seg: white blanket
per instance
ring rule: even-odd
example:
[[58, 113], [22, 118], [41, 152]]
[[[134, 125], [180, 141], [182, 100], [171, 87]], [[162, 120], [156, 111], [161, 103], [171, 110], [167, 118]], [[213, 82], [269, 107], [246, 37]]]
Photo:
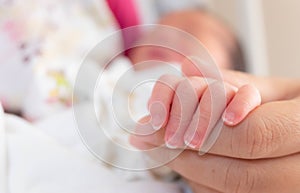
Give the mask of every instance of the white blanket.
[[[155, 193], [177, 193], [182, 192], [182, 188], [180, 184], [173, 182], [168, 182], [155, 178], [149, 171], [139, 172], [134, 172], [114, 168], [101, 162], [91, 155], [81, 141], [76, 129], [76, 125], [72, 109], [48, 117], [33, 124], [27, 122], [16, 116], [0, 113], [0, 193], [95, 193], [118, 193], [116, 192], [129, 193]], [[117, 153], [108, 146], [107, 149], [111, 154]], [[119, 77], [106, 76], [111, 81]], [[128, 159], [130, 162], [130, 158], [121, 156], [119, 159]], [[100, 97], [108, 97], [100, 93]], [[115, 69], [120, 70], [121, 66]], [[102, 93], [110, 93], [103, 91], [102, 89]]]
[[[126, 172], [109, 169], [107, 166], [95, 159], [87, 152], [80, 141], [75, 129], [71, 126], [73, 118], [71, 112], [66, 112], [54, 118], [38, 124], [46, 130], [35, 127], [17, 117], [10, 115], [1, 115], [1, 120], [4, 120], [4, 127], [1, 127], [1, 133], [0, 186], [0, 193], [52, 193], [56, 192], [71, 193], [82, 193], [87, 192], [91, 193], [95, 192], [112, 193], [120, 192], [125, 193], [145, 192], [146, 193], [160, 192], [162, 193], [169, 192], [176, 193], [181, 191], [177, 184], [156, 181], [146, 172]], [[59, 125], [63, 122], [67, 124]], [[52, 130], [47, 130], [52, 126]]]

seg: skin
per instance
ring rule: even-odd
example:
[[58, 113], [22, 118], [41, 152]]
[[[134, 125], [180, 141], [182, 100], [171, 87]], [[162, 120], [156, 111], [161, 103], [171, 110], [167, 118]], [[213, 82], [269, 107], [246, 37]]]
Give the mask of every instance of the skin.
[[[213, 128], [209, 125], [215, 125], [222, 113], [225, 124], [232, 126], [236, 125], [242, 121], [247, 115], [250, 112], [260, 104], [261, 98], [257, 89], [251, 85], [245, 85], [240, 88], [237, 88], [227, 83], [223, 84], [219, 82], [207, 83], [205, 78], [197, 76], [193, 76], [186, 78], [181, 78], [170, 75], [165, 75], [160, 78], [155, 85], [149, 101], [149, 111], [152, 118], [151, 123], [154, 129], [165, 128], [165, 143], [171, 148], [183, 147], [185, 144], [193, 148], [199, 148], [204, 140], [205, 134]], [[226, 102], [226, 106], [222, 107], [216, 106], [212, 109], [212, 104], [217, 103], [218, 100], [222, 100], [222, 95], [223, 91]]]
[[[236, 87], [229, 83], [218, 82], [211, 84], [207, 84], [205, 79], [198, 76], [190, 76], [182, 80], [178, 77], [166, 76], [161, 77], [156, 84], [148, 104], [151, 117], [151, 124], [156, 131], [162, 127], [166, 128], [165, 140], [167, 145], [174, 148], [184, 146], [185, 144], [195, 148], [200, 146], [205, 139], [205, 135], [213, 128], [209, 125], [215, 124], [218, 117], [222, 116], [226, 125], [233, 126], [240, 122], [257, 106], [261, 103], [261, 98], [259, 92], [253, 85], [249, 84]], [[189, 33], [200, 41], [208, 50], [220, 68], [233, 68], [231, 55], [232, 50], [236, 50], [237, 44], [235, 37], [228, 27], [224, 25], [214, 17], [203, 11], [195, 10], [193, 11], [189, 10], [171, 13], [165, 16], [159, 21], [159, 24], [171, 26]], [[130, 51], [129, 55], [134, 64], [144, 61], [151, 60], [158, 60], [168, 62], [174, 61], [182, 63], [183, 68], [197, 72], [198, 69], [192, 69], [193, 63], [174, 51], [169, 49], [157, 47], [145, 46]], [[226, 106], [212, 109], [212, 95], [216, 95], [215, 100], [222, 100], [222, 93], [225, 93]], [[166, 40], [171, 34], [160, 38], [161, 33], [151, 33], [150, 37], [146, 35], [144, 38], [157, 38]], [[190, 48], [184, 41], [180, 42], [180, 37], [171, 37], [171, 40], [175, 38], [178, 45], [182, 45], [186, 49]], [[213, 118], [210, 114], [216, 111]], [[140, 65], [135, 65], [138, 70]]]
[[[188, 10], [186, 11], [180, 11], [171, 13], [166, 15], [159, 20], [158, 24], [170, 26], [186, 32], [198, 39], [206, 48], [210, 53], [219, 67], [224, 68], [235, 68], [235, 66], [232, 62], [232, 54], [238, 51], [238, 43], [233, 33], [229, 28], [216, 18], [201, 10]], [[174, 51], [166, 48], [151, 46], [143, 46], [129, 51], [129, 57], [134, 64], [137, 64], [143, 61], [150, 60], [158, 60], [168, 62], [181, 62], [185, 61], [185, 57]], [[186, 50], [187, 53], [194, 53], [194, 50], [188, 50], [192, 47], [188, 45], [187, 46], [184, 38], [171, 36], [168, 33], [166, 36], [162, 35], [159, 30], [159, 33], [151, 33], [150, 36], [145, 35], [144, 39], [162, 39], [165, 41], [174, 41], [174, 37], [176, 39], [177, 45], [182, 45], [182, 48]], [[139, 70], [143, 68], [138, 65], [135, 68]]]
[[[224, 124], [220, 134], [214, 144], [204, 156], [198, 156], [198, 148], [187, 147], [178, 157], [167, 165], [183, 176], [193, 189], [195, 193], [206, 192], [236, 192], [241, 193], [246, 192], [257, 193], [264, 192], [269, 193], [280, 192], [295, 193], [300, 192], [300, 100], [300, 81], [296, 80], [270, 77], [259, 77], [235, 71], [223, 70], [225, 68], [232, 68], [235, 61], [229, 60], [229, 54], [222, 40], [218, 39], [211, 33], [204, 32], [200, 29], [210, 30], [211, 26], [206, 23], [204, 27], [200, 27], [207, 18], [197, 24], [202, 13], [188, 13], [188, 11], [173, 14], [166, 16], [166, 20], [160, 22], [183, 29], [195, 35], [200, 41], [206, 41], [205, 45], [216, 59], [228, 91], [235, 87], [233, 96], [237, 95], [236, 89], [240, 90], [246, 85], [250, 85], [259, 91], [262, 104], [253, 110], [240, 122], [234, 125]], [[164, 121], [164, 127], [153, 134], [145, 136], [131, 136], [131, 144], [140, 149], [147, 149], [157, 147], [165, 143], [166, 127], [169, 123]], [[133, 63], [153, 58], [155, 55], [148, 54], [150, 49], [136, 50], [131, 55]], [[191, 65], [183, 65], [182, 67], [187, 77], [191, 78], [193, 83], [199, 81], [196, 77], [202, 77], [201, 73]], [[151, 119], [157, 113], [152, 113], [153, 116], [146, 116], [140, 121], [147, 124], [138, 124], [136, 129], [154, 129]], [[166, 81], [174, 88], [180, 80]], [[186, 21], [193, 21], [193, 29], [187, 28]], [[166, 154], [174, 149], [164, 148], [161, 153]], [[190, 88], [197, 91], [198, 86], [191, 83]], [[166, 112], [172, 111], [172, 107], [166, 106]], [[159, 158], [161, 155], [150, 155], [153, 159]], [[194, 91], [193, 95], [197, 100], [198, 93]], [[160, 55], [162, 59], [170, 60], [170, 58]], [[225, 29], [224, 25], [220, 25], [221, 31]], [[180, 56], [174, 59], [181, 62]], [[234, 40], [228, 32], [229, 39]], [[247, 89], [243, 89], [247, 96]], [[158, 94], [157, 98], [164, 98]], [[201, 86], [206, 87], [201, 81]]]
[[[188, 148], [174, 160], [167, 165], [180, 174], [188, 181], [195, 192], [200, 192], [204, 190], [208, 192], [267, 192], [282, 192], [295, 193], [300, 191], [300, 115], [300, 81], [290, 79], [262, 78], [238, 72], [223, 70], [224, 77], [231, 75], [240, 78], [240, 82], [250, 82], [260, 89], [270, 91], [278, 94], [270, 97], [270, 93], [262, 92], [261, 95], [265, 102], [250, 113], [240, 124], [233, 126], [224, 125], [218, 138], [208, 153], [203, 156], [197, 155], [198, 149]], [[165, 131], [162, 129], [152, 135], [140, 137], [134, 136], [131, 137], [131, 143], [138, 148], [143, 149], [153, 148], [164, 143], [164, 137]], [[146, 122], [150, 119], [144, 118], [141, 122]], [[138, 126], [137, 129], [142, 129], [147, 126], [147, 123], [144, 127]], [[164, 151], [174, 151], [169, 148]], [[269, 88], [262, 89], [267, 85]]]

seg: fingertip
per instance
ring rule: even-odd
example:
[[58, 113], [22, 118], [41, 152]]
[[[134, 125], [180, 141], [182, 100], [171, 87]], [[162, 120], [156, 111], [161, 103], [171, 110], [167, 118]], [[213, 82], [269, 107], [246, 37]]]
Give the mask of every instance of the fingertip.
[[228, 126], [233, 126], [237, 125], [246, 118], [247, 115], [258, 106], [261, 104], [261, 97], [259, 92], [257, 88], [251, 85], [243, 85], [237, 92], [223, 114], [222, 118], [224, 123]]
[[204, 135], [203, 135], [204, 133], [201, 127], [199, 129], [199, 120], [197, 119], [193, 119], [190, 124], [187, 130], [184, 135], [184, 142], [186, 146], [194, 150], [199, 150], [203, 140]]
[[235, 115], [233, 112], [229, 112], [225, 111], [222, 117], [224, 123], [228, 126], [234, 126], [236, 125], [238, 121], [236, 120]]
[[250, 90], [251, 88], [251, 93], [253, 93], [253, 99], [252, 97], [253, 103], [252, 101], [253, 105], [253, 109], [254, 108], [258, 106], [261, 105], [262, 100], [261, 95], [259, 91], [255, 86], [251, 85], [246, 85]]
[[166, 130], [164, 138], [165, 143], [166, 147], [170, 148], [171, 149], [176, 149], [178, 147], [176, 143], [174, 143], [174, 139], [173, 139], [176, 133], [176, 132], [167, 128], [166, 129]]
[[153, 89], [152, 94], [148, 102], [148, 109], [150, 113], [152, 119], [151, 122], [152, 125], [154, 130], [158, 130], [166, 124], [169, 113], [170, 107], [173, 100], [174, 93], [178, 83], [180, 82], [181, 78], [173, 75], [164, 75], [159, 78], [159, 79], [155, 84]]
[[163, 127], [166, 121], [167, 116], [167, 112], [166, 108], [162, 102], [158, 101], [153, 101], [155, 102], [150, 103], [149, 110], [151, 117], [151, 124], [154, 130], [158, 130], [162, 127]]
[[248, 99], [249, 108], [253, 109], [259, 105], [261, 104], [261, 96], [259, 90], [254, 86], [250, 84], [246, 84], [248, 85], [245, 85], [240, 88], [239, 89], [237, 93], [240, 97], [240, 98], [244, 97]]
[[184, 142], [186, 146], [192, 149], [197, 149], [198, 147], [198, 150], [201, 142], [201, 139], [199, 135], [198, 135], [196, 131], [194, 134], [189, 133], [185, 134], [184, 138]]

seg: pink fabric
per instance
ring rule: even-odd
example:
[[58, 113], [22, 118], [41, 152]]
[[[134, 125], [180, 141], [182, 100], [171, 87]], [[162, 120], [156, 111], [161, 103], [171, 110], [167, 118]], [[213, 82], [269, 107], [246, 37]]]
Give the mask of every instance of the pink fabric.
[[134, 0], [107, 0], [107, 2], [110, 8], [119, 24], [121, 29], [132, 26], [141, 24], [140, 23], [140, 19], [139, 14], [136, 8], [136, 6], [134, 2]]
[[[106, 0], [118, 23], [121, 29], [122, 29], [133, 26], [138, 25], [141, 23], [140, 18], [140, 16], [135, 3], [134, 0]], [[138, 34], [134, 33], [128, 33], [124, 34], [123, 32], [123, 38], [124, 46], [127, 47], [131, 45], [137, 38]], [[124, 53], [127, 54], [127, 52]]]

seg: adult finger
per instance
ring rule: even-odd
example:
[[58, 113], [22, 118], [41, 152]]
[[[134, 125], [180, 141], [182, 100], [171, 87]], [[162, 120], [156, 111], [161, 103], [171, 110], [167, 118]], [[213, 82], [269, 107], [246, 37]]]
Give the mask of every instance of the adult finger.
[[[270, 192], [287, 192], [287, 193], [300, 191], [300, 186], [299, 182], [300, 174], [300, 167], [299, 163], [300, 159], [300, 154], [295, 154], [283, 157], [270, 159], [250, 160], [239, 159], [209, 154], [201, 156], [190, 150], [185, 150], [172, 161], [166, 164], [172, 169], [190, 181], [213, 190], [227, 193], [236, 192], [251, 192], [249, 193]], [[153, 154], [147, 154], [151, 160], [161, 161], [161, 155], [166, 155], [175, 150], [171, 150], [166, 148], [161, 148], [160, 151]], [[147, 143], [144, 143], [149, 149], [156, 146]]]
[[[300, 99], [294, 99], [294, 100], [274, 102], [264, 104], [254, 110], [239, 124], [233, 127], [223, 126], [218, 136], [212, 136], [215, 137], [213, 145], [204, 151], [212, 154], [236, 158], [251, 159], [256, 159], [280, 157], [300, 152], [300, 118], [299, 114], [300, 104]], [[163, 133], [156, 133], [151, 136], [145, 136], [144, 141], [157, 146], [155, 142], [159, 140], [162, 144], [163, 138]], [[210, 136], [205, 140], [211, 140], [211, 136]], [[194, 151], [199, 151], [199, 148], [195, 148]]]
[[188, 183], [190, 186], [193, 192], [194, 193], [221, 193], [221, 192], [216, 190], [212, 188], [207, 187], [200, 184], [196, 183], [192, 181], [189, 181]]
[[300, 152], [300, 118], [299, 114], [300, 104], [300, 99], [294, 99], [294, 100], [274, 102], [261, 105], [249, 114], [244, 121], [242, 121], [239, 125], [232, 127], [224, 126], [221, 132], [213, 145], [209, 150], [210, 153], [231, 157], [253, 159], [276, 157], [288, 155]]
[[246, 160], [236, 159], [208, 154], [203, 156], [199, 156], [192, 151], [184, 151], [174, 160], [167, 165], [192, 182], [226, 193], [237, 192], [267, 192], [300, 192], [300, 186], [299, 182], [300, 174], [300, 167], [299, 163], [300, 159], [300, 154], [295, 154], [290, 156], [273, 159], [259, 160]]

